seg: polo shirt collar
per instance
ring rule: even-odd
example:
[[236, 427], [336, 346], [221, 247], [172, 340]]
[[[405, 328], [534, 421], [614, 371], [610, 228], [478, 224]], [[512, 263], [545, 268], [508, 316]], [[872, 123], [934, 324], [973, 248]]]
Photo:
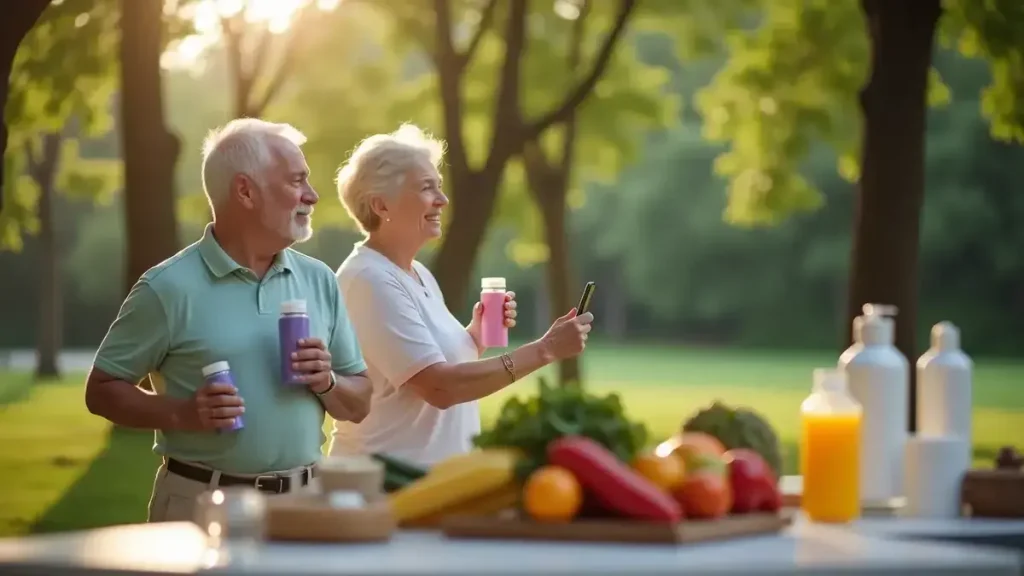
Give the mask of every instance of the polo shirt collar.
[[[232, 257], [225, 252], [216, 239], [213, 233], [213, 223], [207, 223], [203, 235], [199, 243], [199, 251], [203, 260], [211, 272], [218, 278], [222, 278], [237, 270], [245, 270], [246, 268], [237, 263]], [[271, 270], [276, 272], [291, 271], [293, 266], [291, 257], [286, 249], [276, 255]]]

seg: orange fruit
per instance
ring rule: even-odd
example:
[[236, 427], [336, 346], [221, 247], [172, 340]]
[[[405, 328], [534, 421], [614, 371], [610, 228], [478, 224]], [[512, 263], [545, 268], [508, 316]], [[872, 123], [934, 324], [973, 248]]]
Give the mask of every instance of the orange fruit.
[[685, 478], [686, 468], [684, 460], [675, 454], [669, 454], [665, 456], [659, 456], [653, 453], [646, 453], [637, 456], [632, 463], [632, 468], [643, 477], [662, 489], [670, 491], [680, 485]]
[[720, 474], [708, 472], [699, 472], [687, 476], [682, 485], [674, 491], [673, 496], [683, 507], [687, 518], [702, 519], [713, 519], [725, 516], [732, 508], [733, 496], [731, 486], [727, 477]]
[[659, 453], [664, 453], [670, 451], [682, 457], [686, 465], [688, 472], [693, 472], [708, 464], [713, 464], [724, 456], [726, 449], [722, 443], [712, 435], [700, 432], [686, 432], [674, 436], [659, 447]]
[[577, 478], [568, 470], [559, 466], [549, 465], [535, 470], [528, 478], [523, 488], [523, 509], [532, 519], [543, 522], [568, 522], [575, 518], [583, 502], [583, 490]]
[[727, 450], [723, 443], [717, 438], [709, 434], [701, 432], [685, 432], [680, 435], [677, 450], [720, 456], [724, 455]]

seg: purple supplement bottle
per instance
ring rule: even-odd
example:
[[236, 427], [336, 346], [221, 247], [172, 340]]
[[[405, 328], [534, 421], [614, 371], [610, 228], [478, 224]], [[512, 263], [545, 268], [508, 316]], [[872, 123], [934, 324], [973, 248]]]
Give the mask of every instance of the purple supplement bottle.
[[[221, 383], [227, 384], [233, 387], [237, 391], [228, 361], [219, 361], [210, 364], [202, 368], [202, 373], [206, 384]], [[231, 426], [227, 428], [218, 428], [218, 432], [236, 431], [241, 429], [245, 426], [242, 417], [238, 416], [234, 420]]]
[[310, 338], [310, 324], [305, 300], [291, 300], [282, 302], [280, 310], [279, 325], [279, 339], [282, 383], [286, 385], [302, 385], [306, 383], [301, 379], [302, 375], [295, 373], [292, 369], [293, 362], [291, 355], [299, 349], [298, 340]]

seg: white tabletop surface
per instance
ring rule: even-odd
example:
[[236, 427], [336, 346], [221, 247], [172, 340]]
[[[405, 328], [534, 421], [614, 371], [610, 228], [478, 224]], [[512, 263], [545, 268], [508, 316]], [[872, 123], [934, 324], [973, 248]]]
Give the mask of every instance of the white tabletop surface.
[[687, 545], [625, 545], [449, 540], [434, 532], [401, 531], [388, 543], [355, 545], [265, 544], [243, 565], [228, 563], [206, 552], [204, 536], [192, 523], [141, 524], [62, 534], [0, 540], [0, 574], [84, 574], [122, 570], [137, 574], [197, 573], [299, 576], [319, 574], [415, 575], [424, 574], [506, 575], [571, 574], [819, 574], [834, 573], [906, 574], [915, 573], [1022, 574], [1021, 556], [1014, 552], [965, 546], [879, 538], [857, 529], [809, 524], [799, 519], [782, 534]]

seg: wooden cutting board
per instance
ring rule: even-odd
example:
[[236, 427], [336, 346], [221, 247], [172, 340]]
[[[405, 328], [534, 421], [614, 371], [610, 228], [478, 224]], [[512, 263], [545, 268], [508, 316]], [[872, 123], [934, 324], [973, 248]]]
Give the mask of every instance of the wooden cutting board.
[[515, 515], [489, 517], [451, 516], [443, 519], [441, 527], [446, 537], [457, 539], [515, 539], [561, 541], [639, 543], [691, 543], [779, 532], [793, 522], [793, 514], [787, 510], [777, 514], [762, 513], [732, 516], [716, 520], [693, 520], [670, 524], [623, 520], [580, 520], [565, 524], [547, 524], [535, 522]]

